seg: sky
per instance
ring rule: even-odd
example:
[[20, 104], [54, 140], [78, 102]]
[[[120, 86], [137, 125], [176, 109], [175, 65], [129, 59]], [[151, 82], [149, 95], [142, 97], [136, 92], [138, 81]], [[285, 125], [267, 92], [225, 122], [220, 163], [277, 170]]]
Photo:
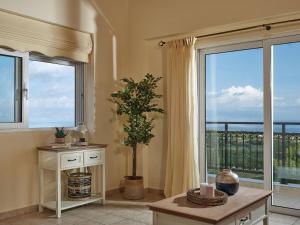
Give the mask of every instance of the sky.
[[[252, 49], [221, 53], [206, 55], [206, 121], [238, 121], [259, 122], [263, 122], [263, 48]], [[300, 122], [300, 94], [299, 90], [300, 86], [300, 43], [291, 43], [287, 44], [277, 45], [273, 46], [273, 68], [274, 72], [273, 77], [274, 118], [274, 121], [280, 122], [285, 121]]]
[[[61, 65], [36, 61], [30, 61], [28, 69], [29, 85], [28, 118], [29, 128], [57, 127], [73, 127], [75, 124], [75, 68], [72, 66]], [[12, 57], [0, 55], [0, 122], [10, 123], [14, 122], [14, 114], [15, 108], [14, 104], [15, 94], [14, 88], [15, 82], [15, 59]]]
[[36, 61], [30, 61], [29, 64], [29, 127], [33, 128], [38, 127], [73, 127], [75, 124], [75, 68], [72, 66], [61, 65]]

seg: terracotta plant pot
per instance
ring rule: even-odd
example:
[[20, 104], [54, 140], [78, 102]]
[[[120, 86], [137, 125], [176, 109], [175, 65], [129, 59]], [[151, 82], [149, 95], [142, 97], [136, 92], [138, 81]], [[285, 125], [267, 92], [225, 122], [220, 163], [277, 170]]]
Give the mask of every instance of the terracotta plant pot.
[[64, 137], [62, 138], [56, 138], [56, 143], [60, 144], [64, 144], [65, 142], [65, 138]]
[[124, 198], [131, 200], [136, 200], [143, 199], [144, 197], [144, 188], [143, 177], [141, 176], [135, 176], [137, 177], [130, 176], [126, 176], [124, 182], [124, 195], [123, 193]]

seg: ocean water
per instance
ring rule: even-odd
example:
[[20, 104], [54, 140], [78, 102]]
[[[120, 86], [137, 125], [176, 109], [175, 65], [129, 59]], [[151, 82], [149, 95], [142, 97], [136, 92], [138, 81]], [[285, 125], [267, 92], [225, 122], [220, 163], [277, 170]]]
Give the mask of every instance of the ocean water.
[[[229, 124], [228, 127], [228, 131], [237, 131], [256, 132], [263, 132], [263, 125], [257, 124]], [[288, 133], [300, 133], [300, 124], [292, 125], [291, 126], [290, 124], [285, 126], [285, 132]], [[225, 125], [223, 124], [216, 124], [218, 125], [212, 124], [207, 124], [206, 127], [207, 130], [214, 130], [221, 131], [225, 131]], [[281, 133], [283, 130], [283, 129], [282, 125], [278, 125], [276, 124], [274, 125], [273, 126], [273, 132], [277, 133]]]

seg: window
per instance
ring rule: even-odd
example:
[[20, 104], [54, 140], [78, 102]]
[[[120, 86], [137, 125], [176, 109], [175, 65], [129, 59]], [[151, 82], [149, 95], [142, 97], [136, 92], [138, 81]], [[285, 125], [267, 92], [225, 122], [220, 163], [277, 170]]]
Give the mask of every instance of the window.
[[300, 131], [300, 96], [299, 92], [300, 78], [300, 68], [299, 64], [300, 50], [300, 35], [272, 38], [245, 43], [240, 43], [204, 49], [199, 50], [200, 116], [200, 170], [202, 181], [214, 182], [215, 176], [221, 168], [230, 168], [240, 176], [240, 185], [247, 186], [265, 188], [273, 191], [271, 209], [278, 212], [291, 213], [299, 213], [300, 207]]
[[17, 128], [21, 127], [36, 128], [65, 127], [74, 127], [79, 123], [83, 122], [83, 63], [75, 62], [63, 59], [50, 58], [36, 54], [29, 55], [22, 53], [17, 53], [1, 50], [0, 53], [0, 128]]
[[[207, 51], [205, 55], [206, 94], [206, 148], [207, 162], [208, 180], [213, 182], [216, 175], [220, 169], [229, 167], [237, 173], [241, 179], [250, 180], [257, 183], [256, 187], [262, 187], [263, 173], [263, 140], [262, 142], [263, 126], [262, 124], [263, 118], [263, 51], [258, 42], [257, 46], [253, 44], [249, 46], [246, 45], [215, 49], [211, 52]], [[250, 185], [245, 182], [240, 185]]]
[[28, 54], [19, 53], [15, 53], [8, 51], [0, 49], [0, 127], [14, 128], [18, 127], [22, 127], [26, 125], [26, 120], [23, 116], [25, 112], [24, 110], [25, 106], [24, 97], [26, 97], [27, 92], [25, 84], [22, 80], [26, 78], [26, 76], [24, 72], [26, 68], [25, 64]]
[[28, 70], [29, 80], [29, 101], [28, 120], [29, 128], [65, 127], [74, 127], [78, 123], [83, 121], [82, 117], [83, 105], [83, 79], [82, 64], [59, 59], [53, 59], [37, 55], [31, 55], [30, 57]]

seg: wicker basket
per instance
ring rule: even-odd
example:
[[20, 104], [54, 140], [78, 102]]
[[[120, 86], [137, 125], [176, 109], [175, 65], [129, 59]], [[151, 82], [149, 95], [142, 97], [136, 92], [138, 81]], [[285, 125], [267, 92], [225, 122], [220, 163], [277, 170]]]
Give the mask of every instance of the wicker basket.
[[86, 200], [90, 198], [91, 196], [91, 188], [92, 176], [91, 172], [76, 172], [74, 173], [67, 173], [68, 177], [68, 198], [71, 200]]
[[197, 189], [192, 189], [187, 192], [187, 199], [192, 202], [203, 206], [216, 206], [225, 204], [227, 202], [228, 196], [227, 194], [223, 192], [218, 190], [214, 190], [215, 197], [211, 197], [203, 196], [200, 195], [200, 188], [195, 188]]

